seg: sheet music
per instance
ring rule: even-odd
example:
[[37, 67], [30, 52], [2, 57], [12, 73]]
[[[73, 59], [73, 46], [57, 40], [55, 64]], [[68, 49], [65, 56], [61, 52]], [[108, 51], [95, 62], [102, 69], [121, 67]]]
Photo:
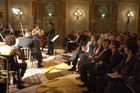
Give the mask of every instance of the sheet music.
[[54, 42], [59, 36], [60, 35], [57, 35], [50, 41]]

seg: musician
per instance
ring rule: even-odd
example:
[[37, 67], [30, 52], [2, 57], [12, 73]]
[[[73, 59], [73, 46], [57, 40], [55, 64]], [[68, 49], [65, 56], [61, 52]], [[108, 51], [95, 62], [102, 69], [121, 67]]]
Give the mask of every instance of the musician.
[[7, 35], [14, 35], [14, 30], [10, 24], [5, 24], [7, 25], [3, 25], [4, 30], [3, 31], [2, 33], [4, 37]]
[[53, 55], [54, 47], [54, 43], [51, 41], [54, 37], [55, 31], [54, 24], [50, 22], [49, 25], [50, 30], [47, 32], [48, 40], [48, 53], [46, 54], [50, 55]]
[[19, 38], [19, 42], [17, 46], [17, 49], [24, 48], [33, 48], [34, 46], [32, 38], [31, 38], [32, 36], [31, 32], [28, 31], [25, 33], [25, 37], [20, 39]]
[[21, 57], [21, 55], [19, 51], [14, 47], [13, 46], [16, 42], [15, 37], [13, 35], [9, 35], [5, 37], [5, 46], [2, 46], [0, 49], [0, 54], [8, 59], [8, 61], [10, 65], [10, 70], [13, 71], [17, 71], [18, 73], [18, 79], [17, 77], [18, 81], [18, 83], [15, 76], [14, 78], [13, 76], [14, 81], [13, 79], [13, 83], [16, 83], [17, 82], [17, 86], [15, 86], [19, 89], [25, 88], [24, 87], [22, 84], [22, 77], [23, 77], [27, 67], [27, 63], [19, 63], [15, 61], [14, 56], [16, 55]]
[[33, 47], [34, 56], [38, 61], [38, 68], [44, 67], [41, 65], [42, 61], [42, 54], [40, 48], [39, 37], [42, 33], [41, 34], [41, 30], [40, 30], [38, 25], [35, 25], [33, 30], [32, 31], [33, 40], [34, 48]]
[[10, 24], [8, 26], [8, 30], [10, 31], [9, 34], [13, 35], [14, 34], [14, 30]]

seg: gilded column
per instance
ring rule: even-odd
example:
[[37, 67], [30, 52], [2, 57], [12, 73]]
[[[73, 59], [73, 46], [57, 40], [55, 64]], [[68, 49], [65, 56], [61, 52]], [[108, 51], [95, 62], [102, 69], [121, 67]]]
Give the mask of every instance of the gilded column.
[[38, 0], [33, 0], [32, 3], [32, 13], [34, 17], [34, 24], [37, 24], [38, 14], [38, 9], [37, 11], [38, 5]]
[[89, 31], [92, 32], [93, 30], [93, 24], [94, 26], [93, 21], [93, 13], [94, 11], [93, 6], [94, 8], [93, 0], [89, 0]]
[[66, 32], [66, 0], [62, 0], [62, 25], [63, 33], [65, 36]]
[[6, 17], [5, 22], [8, 23], [9, 23], [9, 19], [8, 10], [8, 0], [5, 0], [5, 19]]
[[117, 31], [118, 29], [118, 4], [117, 0], [115, 2], [115, 9], [114, 7], [115, 10], [113, 14], [114, 14], [114, 27], [113, 31]]
[[138, 30], [137, 31], [140, 36], [140, 0], [139, 2], [139, 6], [138, 19]]

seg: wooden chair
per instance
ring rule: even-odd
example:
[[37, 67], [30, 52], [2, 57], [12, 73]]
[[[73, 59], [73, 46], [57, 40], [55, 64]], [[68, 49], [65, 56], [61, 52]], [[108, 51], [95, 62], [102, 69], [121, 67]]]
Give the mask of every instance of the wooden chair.
[[30, 64], [30, 69], [32, 69], [33, 65], [33, 59], [31, 57], [31, 49], [29, 48], [20, 48], [20, 52], [22, 56], [22, 59], [25, 60], [29, 60]]
[[132, 87], [128, 85], [127, 86], [130, 90], [132, 93], [136, 93], [135, 89]]
[[0, 81], [2, 79], [6, 79], [6, 93], [9, 93], [9, 86], [10, 76], [11, 76], [16, 72], [14, 71], [9, 71], [9, 66], [8, 61], [6, 57], [0, 56]]

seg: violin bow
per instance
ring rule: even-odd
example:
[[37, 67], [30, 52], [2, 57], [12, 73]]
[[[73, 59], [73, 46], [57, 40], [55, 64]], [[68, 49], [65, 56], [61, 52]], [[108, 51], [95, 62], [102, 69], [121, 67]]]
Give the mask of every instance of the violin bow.
[[0, 35], [3, 41], [5, 41], [5, 40], [0, 32]]

